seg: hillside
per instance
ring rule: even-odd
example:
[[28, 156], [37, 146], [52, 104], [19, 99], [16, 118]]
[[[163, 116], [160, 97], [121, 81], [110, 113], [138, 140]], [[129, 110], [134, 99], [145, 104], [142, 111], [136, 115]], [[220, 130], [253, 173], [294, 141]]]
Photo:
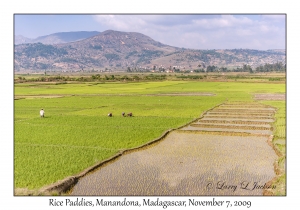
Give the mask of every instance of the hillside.
[[34, 43], [18, 45], [15, 46], [15, 71], [28, 70], [83, 70], [101, 70], [105, 69], [118, 70], [125, 70], [128, 68], [143, 69], [164, 68], [197, 69], [199, 66], [204, 67], [210, 65], [215, 65], [221, 67], [232, 67], [241, 66], [247, 64], [254, 67], [268, 63], [285, 62], [285, 50], [273, 50], [265, 51], [246, 49], [216, 50], [194, 50], [175, 47], [166, 45], [156, 41], [147, 36], [140, 33], [132, 32], [124, 32], [108, 30], [91, 37], [77, 41], [59, 44], [48, 45], [40, 43]]
[[37, 43], [39, 42], [43, 44], [57, 44], [71, 42], [77, 41], [91, 37], [99, 34], [101, 32], [95, 31], [79, 31], [77, 32], [64, 32], [56, 33], [44, 36], [37, 37], [36, 39], [31, 39], [20, 35], [16, 36], [15, 37], [15, 43], [16, 45], [28, 43]]
[[14, 43], [15, 45], [27, 43], [32, 43], [32, 39], [25, 37], [21, 35], [16, 35], [14, 38]]

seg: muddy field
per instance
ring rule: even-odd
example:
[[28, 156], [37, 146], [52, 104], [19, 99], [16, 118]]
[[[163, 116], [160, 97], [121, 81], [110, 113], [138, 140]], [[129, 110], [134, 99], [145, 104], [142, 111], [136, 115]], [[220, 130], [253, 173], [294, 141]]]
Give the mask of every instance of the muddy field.
[[192, 130], [207, 131], [234, 132], [238, 132], [256, 134], [264, 134], [271, 135], [273, 130], [270, 123], [274, 121], [275, 109], [267, 106], [261, 105], [257, 103], [227, 103], [229, 104], [224, 104], [208, 112], [197, 122], [195, 122], [181, 129], [182, 130]]
[[254, 100], [284, 100], [282, 101], [286, 100], [286, 94], [283, 94], [279, 93], [277, 94], [255, 94], [254, 96]]
[[[227, 103], [207, 112], [200, 120], [178, 130], [171, 132], [166, 138], [159, 142], [139, 150], [128, 153], [113, 161], [106, 164], [96, 171], [81, 178], [71, 191], [70, 195], [196, 195], [263, 195], [263, 188], [267, 187], [266, 183], [275, 177], [273, 164], [277, 158], [276, 154], [267, 142], [272, 130], [270, 123], [274, 121], [273, 117], [275, 110], [270, 107], [255, 103]], [[235, 135], [226, 135], [230, 133]]]
[[[209, 135], [189, 134], [177, 132], [173, 132], [164, 140], [158, 144], [146, 149], [125, 155], [116, 161], [85, 177], [79, 181], [72, 191], [72, 195], [262, 195], [262, 189], [249, 190], [243, 189], [242, 182], [249, 183], [247, 188], [253, 188], [256, 181], [259, 185], [263, 185], [274, 177], [273, 163], [276, 159], [276, 155], [266, 143], [267, 137], [250, 137], [228, 136]], [[235, 190], [232, 187], [227, 190], [225, 186], [238, 186]]]

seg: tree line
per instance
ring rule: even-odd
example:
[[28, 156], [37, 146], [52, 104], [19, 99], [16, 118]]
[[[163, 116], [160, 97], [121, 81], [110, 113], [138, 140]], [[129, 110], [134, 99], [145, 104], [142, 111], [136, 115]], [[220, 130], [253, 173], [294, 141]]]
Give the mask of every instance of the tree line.
[[98, 82], [105, 81], [142, 81], [146, 80], [150, 81], [157, 80], [166, 80], [167, 75], [154, 74], [146, 75], [105, 75], [95, 74], [97, 75], [85, 76], [76, 77], [62, 76], [44, 76], [33, 78], [26, 78], [22, 76], [20, 76], [14, 81], [22, 83], [27, 82], [57, 82], [57, 84], [62, 84], [68, 82], [66, 81], [89, 82], [95, 82], [100, 81]]
[[[272, 64], [266, 63], [266, 64], [258, 66], [259, 67], [253, 68], [250, 65], [244, 64], [243, 67], [239, 67], [231, 69], [229, 69], [226, 67], [222, 67], [220, 68], [216, 66], [207, 66], [206, 68], [206, 72], [248, 72], [252, 73], [257, 72], [286, 72], [286, 64], [283, 64], [282, 62], [278, 62], [274, 64]], [[202, 68], [202, 69], [195, 70], [194, 72], [205, 72], [205, 69]]]

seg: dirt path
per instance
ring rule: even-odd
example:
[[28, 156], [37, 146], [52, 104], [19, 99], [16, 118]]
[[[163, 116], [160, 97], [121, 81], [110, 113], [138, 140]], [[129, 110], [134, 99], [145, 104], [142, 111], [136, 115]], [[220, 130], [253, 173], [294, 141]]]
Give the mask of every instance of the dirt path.
[[[81, 178], [71, 191], [71, 195], [262, 195], [263, 189], [269, 187], [265, 184], [275, 176], [273, 164], [277, 158], [276, 154], [267, 142], [273, 132], [270, 124], [273, 120], [274, 109], [257, 103], [237, 103], [224, 104], [207, 113], [198, 121], [178, 130], [172, 132], [163, 140], [139, 150], [128, 153], [113, 161], [104, 165], [100, 169]], [[213, 114], [214, 118], [209, 117]], [[236, 116], [242, 117], [237, 119]]]

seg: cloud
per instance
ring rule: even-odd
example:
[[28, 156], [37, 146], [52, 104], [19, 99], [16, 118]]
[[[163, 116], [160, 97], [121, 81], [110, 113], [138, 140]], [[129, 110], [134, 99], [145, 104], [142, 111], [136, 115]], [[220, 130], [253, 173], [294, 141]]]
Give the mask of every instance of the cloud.
[[282, 48], [285, 46], [284, 33], [285, 35], [285, 15], [197, 15], [191, 14], [189, 15], [97, 15], [93, 18], [105, 28], [115, 30], [131, 32], [139, 32], [165, 44], [180, 47], [201, 49], [204, 48], [213, 48], [217, 49], [224, 48], [230, 49], [235, 48], [250, 48], [253, 46], [263, 49]]
[[275, 22], [280, 22], [285, 21], [286, 17], [286, 15], [284, 14], [280, 14], [282, 15], [264, 15], [263, 14], [262, 19]]
[[94, 16], [94, 18], [96, 21], [108, 27], [108, 29], [120, 30], [129, 31], [139, 30], [144, 27], [146, 26], [147, 22], [150, 18], [151, 21], [151, 17], [136, 15], [98, 15]]
[[213, 29], [220, 28], [232, 28], [243, 25], [244, 26], [253, 24], [253, 21], [246, 17], [236, 17], [232, 15], [222, 15], [211, 19], [203, 18], [196, 19], [192, 22], [194, 22], [196, 26], [204, 28], [215, 28]]

